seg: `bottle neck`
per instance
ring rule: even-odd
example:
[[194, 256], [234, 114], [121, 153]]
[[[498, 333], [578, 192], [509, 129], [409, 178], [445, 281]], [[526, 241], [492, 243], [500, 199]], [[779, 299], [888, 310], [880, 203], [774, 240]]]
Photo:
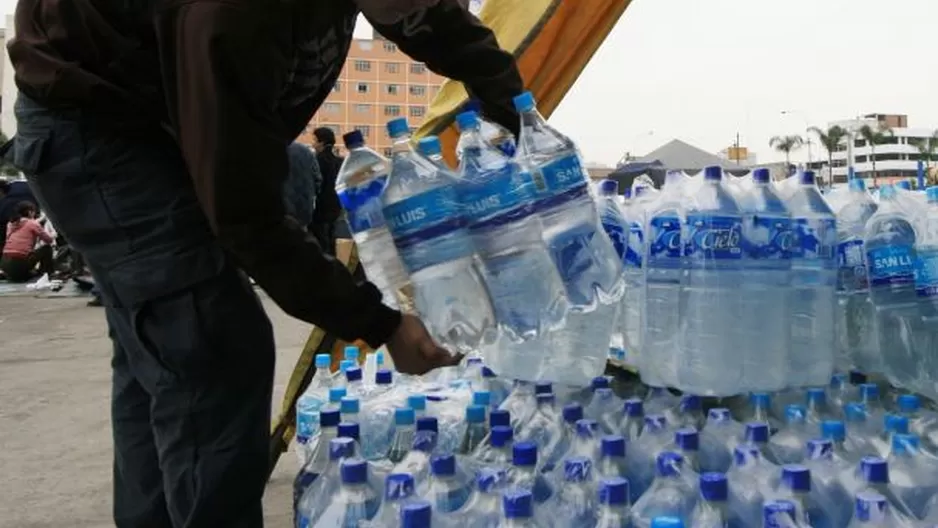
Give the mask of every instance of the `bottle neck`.
[[392, 138], [392, 157], [396, 157], [401, 154], [409, 153], [413, 152], [410, 143], [411, 136], [408, 134], [403, 135]]

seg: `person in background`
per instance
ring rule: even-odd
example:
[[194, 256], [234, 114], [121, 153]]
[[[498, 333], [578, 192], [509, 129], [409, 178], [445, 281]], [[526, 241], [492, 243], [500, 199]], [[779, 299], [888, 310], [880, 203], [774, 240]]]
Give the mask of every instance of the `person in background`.
[[38, 211], [38, 204], [27, 182], [25, 181], [10, 181], [0, 180], [0, 252], [2, 250], [6, 236], [6, 226], [9, 222], [16, 214], [16, 210], [22, 202], [30, 202]]
[[[52, 273], [53, 267], [52, 237], [36, 219], [37, 209], [33, 203], [25, 201], [17, 205], [12, 217], [6, 225], [6, 241], [0, 259], [0, 267], [9, 282], [23, 283], [34, 277], [37, 264], [39, 267], [38, 274]], [[46, 244], [36, 248], [37, 241], [41, 241]]]
[[306, 145], [295, 141], [288, 146], [289, 167], [287, 177], [284, 183], [284, 205], [287, 215], [293, 218], [300, 226], [308, 226], [312, 224], [317, 203], [317, 190], [321, 188], [322, 182], [322, 177], [315, 152]]
[[313, 131], [313, 143], [322, 176], [322, 183], [319, 189], [314, 217], [310, 227], [310, 232], [314, 234], [323, 249], [331, 255], [335, 255], [336, 225], [343, 213], [335, 188], [337, 176], [344, 159], [336, 154], [336, 138], [332, 129], [325, 127], [319, 127]]

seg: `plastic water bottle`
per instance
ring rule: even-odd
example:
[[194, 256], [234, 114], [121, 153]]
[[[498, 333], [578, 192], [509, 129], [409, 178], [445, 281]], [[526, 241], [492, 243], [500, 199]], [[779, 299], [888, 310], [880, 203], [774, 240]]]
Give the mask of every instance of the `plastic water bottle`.
[[922, 323], [922, 332], [917, 341], [917, 355], [921, 359], [923, 367], [921, 378], [913, 387], [933, 398], [938, 398], [938, 360], [928, 352], [938, 349], [938, 187], [931, 187], [926, 190], [927, 206], [922, 231], [923, 237], [918, 241], [914, 271], [916, 292], [919, 298]]
[[400, 518], [402, 506], [415, 497], [415, 481], [412, 475], [405, 473], [391, 473], [385, 478], [384, 499], [374, 517], [366, 526], [377, 528], [384, 528], [396, 526]]
[[763, 528], [806, 528], [806, 525], [797, 520], [798, 516], [796, 505], [794, 502], [786, 500], [773, 500], [765, 503], [763, 507]]
[[331, 488], [338, 483], [339, 467], [342, 460], [356, 457], [356, 444], [351, 438], [332, 438], [321, 452], [326, 454], [326, 458], [321, 458], [314, 464], [309, 464], [298, 474], [294, 484], [294, 499], [295, 524], [302, 525], [308, 517], [306, 513], [317, 505], [322, 497], [331, 492]]
[[331, 440], [337, 438], [340, 415], [339, 410], [323, 409], [319, 415], [319, 435], [309, 445], [309, 455], [294, 480], [294, 505], [305, 491], [322, 473], [328, 464]]
[[520, 430], [519, 438], [533, 442], [541, 454], [541, 459], [545, 470], [552, 469], [569, 448], [570, 439], [563, 425], [563, 418], [555, 406], [556, 397], [552, 394], [540, 394], [536, 395], [537, 407], [535, 412]]
[[892, 518], [887, 498], [878, 493], [868, 491], [857, 494], [855, 501], [855, 511], [854, 516], [847, 528], [889, 528], [897, 525], [896, 520]]
[[359, 258], [369, 279], [382, 292], [384, 302], [393, 307], [409, 307], [409, 302], [402, 292], [407, 283], [408, 278], [386, 225], [382, 209], [381, 196], [386, 184], [389, 170], [388, 160], [366, 146], [361, 132], [356, 130], [343, 135], [348, 152], [336, 178], [336, 191], [345, 211], [350, 230], [358, 248]]
[[468, 353], [494, 341], [497, 334], [492, 306], [481, 275], [474, 262], [474, 248], [466, 226], [456, 190], [456, 180], [453, 174], [442, 170], [415, 153], [409, 145], [410, 134], [406, 119], [391, 120], [386, 127], [394, 142], [390, 176], [382, 197], [385, 218], [395, 244], [412, 282], [416, 308], [432, 333], [442, 343], [457, 351]]
[[307, 524], [302, 524], [300, 528], [307, 528], [341, 526], [357, 526], [359, 522], [371, 520], [375, 515], [380, 505], [380, 498], [368, 482], [368, 466], [366, 461], [354, 458], [345, 460], [340, 465], [340, 479], [341, 484], [338, 492], [327, 500], [320, 501], [316, 509], [310, 511], [307, 517]]
[[753, 186], [742, 198], [740, 205], [743, 212], [742, 241], [744, 256], [740, 280], [743, 290], [740, 295], [743, 305], [741, 313], [743, 320], [737, 323], [744, 334], [744, 347], [739, 350], [743, 364], [743, 390], [780, 390], [787, 385], [789, 369], [791, 257], [794, 239], [789, 212], [773, 189], [768, 169], [761, 168], [753, 171]]
[[564, 483], [558, 487], [555, 499], [551, 504], [553, 510], [552, 515], [557, 521], [559, 526], [567, 526], [573, 528], [592, 528], [595, 522], [596, 496], [595, 480], [593, 474], [592, 462], [589, 458], [577, 456], [567, 459], [564, 463]]
[[465, 505], [469, 498], [471, 490], [467, 475], [457, 469], [456, 458], [453, 454], [436, 455], [431, 460], [431, 470], [428, 488], [427, 497], [433, 504], [435, 511], [443, 513], [452, 513]]
[[505, 491], [503, 495], [503, 514], [501, 522], [498, 525], [499, 528], [538, 528], [543, 525], [536, 520], [535, 516], [533, 496], [530, 491], [517, 488], [512, 488]]
[[[628, 363], [635, 365], [634, 358], [628, 358], [627, 351], [631, 348], [628, 343], [626, 310], [629, 308], [628, 299], [631, 288], [637, 288], [641, 283], [629, 284], [629, 278], [630, 264], [627, 260], [627, 255], [630, 249], [629, 239], [631, 232], [631, 224], [625, 217], [621, 208], [616, 200], [618, 196], [618, 183], [614, 180], [605, 179], [599, 182], [598, 188], [597, 204], [603, 229], [611, 241], [619, 258], [622, 262], [626, 276], [626, 289], [622, 299], [610, 344], [610, 351], [614, 357], [625, 356]], [[635, 274], [633, 268], [632, 279]]]
[[915, 220], [903, 206], [894, 187], [886, 185], [880, 189], [880, 207], [867, 223], [864, 241], [869, 269], [871, 299], [875, 307], [879, 351], [884, 360], [884, 372], [895, 386], [914, 386], [922, 366], [918, 360], [913, 337], [920, 331], [922, 324], [915, 287], [914, 270], [916, 259], [916, 241]]
[[640, 374], [643, 382], [654, 387], [679, 386], [678, 375], [680, 353], [678, 338], [680, 331], [680, 302], [683, 271], [683, 248], [681, 230], [684, 215], [681, 175], [677, 173], [669, 173], [659, 199], [653, 204], [649, 204], [644, 225], [645, 249], [643, 264], [645, 277], [644, 302], [645, 312], [642, 321], [642, 352], [640, 358]]
[[801, 463], [804, 459], [806, 442], [813, 437], [816, 429], [813, 423], [810, 427], [806, 421], [807, 411], [802, 405], [790, 405], [785, 409], [786, 425], [769, 439], [769, 445], [772, 452], [779, 464], [792, 464]]
[[701, 471], [726, 473], [732, 464], [732, 456], [733, 450], [742, 437], [743, 430], [741, 425], [733, 419], [729, 410], [725, 408], [713, 408], [708, 411], [707, 422], [700, 434], [700, 457]]
[[435, 525], [432, 506], [428, 501], [424, 501], [418, 500], [404, 505], [401, 510], [400, 523], [400, 528], [431, 528]]
[[507, 480], [506, 472], [502, 469], [483, 468], [477, 473], [475, 489], [467, 503], [454, 517], [469, 528], [493, 528], [497, 526], [502, 515], [502, 492], [505, 488]]
[[919, 437], [911, 434], [895, 434], [892, 440], [892, 451], [889, 456], [890, 478], [890, 483], [897, 496], [907, 505], [912, 515], [920, 519], [924, 518], [930, 505], [935, 501], [934, 497], [938, 494], [938, 461], [932, 456], [922, 452]]
[[832, 528], [830, 515], [823, 505], [818, 503], [812, 495], [812, 485], [811, 472], [807, 467], [799, 465], [786, 465], [782, 469], [780, 490], [784, 498], [794, 503], [796, 507], [796, 522], [806, 526], [821, 528]]
[[623, 405], [623, 416], [618, 428], [618, 432], [622, 434], [629, 442], [636, 440], [641, 434], [644, 424], [644, 405], [642, 400], [638, 398], [628, 398]]
[[[485, 276], [497, 319], [504, 337], [516, 342], [535, 339], [562, 325], [568, 306], [563, 284], [542, 238], [543, 227], [534, 207], [535, 188], [530, 174], [519, 171], [514, 163], [500, 151], [488, 145], [481, 135], [479, 116], [473, 112], [458, 114], [457, 119], [465, 149], [460, 163], [458, 193], [476, 249], [483, 262]], [[532, 366], [519, 359], [497, 361], [493, 364], [503, 376], [532, 375]], [[535, 352], [541, 356], [545, 352], [540, 349]]]
[[630, 498], [630, 488], [628, 479], [620, 477], [609, 477], [601, 480], [599, 484], [598, 495], [599, 508], [595, 528], [627, 528], [631, 527]]
[[695, 528], [743, 528], [743, 524], [737, 519], [733, 517], [728, 506], [728, 482], [726, 476], [720, 473], [705, 473], [700, 475], [699, 480], [700, 499], [697, 503], [691, 516], [690, 524]]
[[527, 441], [514, 443], [512, 450], [512, 465], [508, 472], [508, 481], [510, 486], [529, 490], [532, 492], [535, 503], [540, 504], [551, 498], [553, 491], [545, 478], [540, 472], [538, 464], [538, 449], [535, 443]]
[[459, 448], [458, 453], [466, 455], [472, 453], [483, 441], [487, 433], [487, 428], [485, 423], [487, 415], [486, 408], [480, 405], [471, 405], [466, 408], [465, 415], [467, 426]]
[[793, 285], [791, 305], [791, 359], [789, 384], [793, 386], [824, 386], [829, 382], [833, 368], [836, 343], [834, 321], [837, 273], [835, 253], [837, 242], [836, 220], [829, 206], [817, 188], [814, 171], [806, 171], [800, 175], [800, 186], [789, 199], [788, 204], [797, 241], [792, 256]]
[[[686, 216], [681, 235], [685, 250], [686, 278], [681, 291], [681, 313], [684, 321], [680, 335], [680, 349], [683, 356], [679, 366], [679, 386], [683, 391], [701, 395], [735, 395], [743, 387], [743, 369], [734, 351], [743, 350], [741, 323], [743, 305], [738, 287], [742, 258], [742, 217], [735, 200], [722, 184], [722, 168], [709, 167], [704, 170], [704, 184], [686, 204]], [[831, 375], [828, 370], [825, 380]]]
[[[516, 143], [514, 135], [508, 130], [496, 123], [480, 118], [480, 135], [489, 146], [497, 149], [505, 155], [510, 158], [514, 157], [516, 150]], [[481, 106], [477, 100], [471, 100], [463, 106], [463, 112], [473, 112], [479, 116], [481, 113]], [[457, 159], [461, 162], [468, 143], [460, 136], [455, 149]]]
[[301, 468], [305, 463], [309, 456], [308, 442], [319, 432], [319, 411], [328, 401], [328, 392], [332, 384], [332, 379], [330, 369], [330, 356], [326, 354], [316, 354], [315, 361], [316, 373], [302, 396], [297, 400], [296, 409], [296, 452]]
[[877, 353], [874, 319], [874, 311], [869, 294], [869, 281], [864, 242], [865, 225], [878, 208], [866, 190], [864, 179], [852, 179], [849, 183], [850, 199], [839, 211], [837, 217], [838, 242], [837, 249], [838, 280], [837, 285], [838, 310], [837, 315], [838, 358], [842, 368], [847, 359], [866, 372], [876, 372], [882, 370], [881, 359]]
[[653, 484], [642, 496], [633, 508], [634, 521], [638, 528], [644, 528], [650, 525], [653, 518], [660, 516], [672, 516], [685, 520], [689, 519], [696, 501], [695, 491], [687, 476], [683, 474], [684, 468], [684, 461], [682, 455], [671, 452], [664, 452], [658, 455], [656, 462], [657, 476]]
[[[512, 457], [513, 429], [509, 426], [501, 425], [491, 426], [491, 431], [488, 439], [488, 443], [480, 445], [475, 454], [474, 458], [486, 466], [508, 468]], [[493, 414], [489, 416], [495, 416], [495, 412]]]

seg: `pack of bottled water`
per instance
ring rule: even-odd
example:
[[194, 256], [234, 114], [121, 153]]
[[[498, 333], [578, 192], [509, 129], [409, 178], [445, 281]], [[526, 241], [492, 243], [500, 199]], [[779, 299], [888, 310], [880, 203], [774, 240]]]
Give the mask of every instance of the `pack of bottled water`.
[[716, 400], [598, 376], [587, 387], [573, 388], [547, 382], [512, 381], [496, 376], [480, 357], [469, 357], [460, 365], [417, 377], [398, 375], [378, 352], [361, 361], [353, 346], [337, 374], [321, 368], [296, 407], [300, 468], [294, 487], [295, 525], [299, 528], [370, 527], [505, 527], [610, 528], [687, 527], [902, 528], [938, 526], [938, 414], [930, 400], [894, 390], [890, 385], [870, 383], [859, 373], [836, 374], [820, 388], [751, 393], [746, 397]]

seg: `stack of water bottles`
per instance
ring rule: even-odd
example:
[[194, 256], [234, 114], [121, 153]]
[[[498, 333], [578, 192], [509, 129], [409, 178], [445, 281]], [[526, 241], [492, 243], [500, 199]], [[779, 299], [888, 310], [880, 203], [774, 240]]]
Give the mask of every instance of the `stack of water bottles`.
[[398, 375], [374, 353], [359, 367], [358, 351], [351, 347], [339, 373], [321, 369], [298, 405], [298, 445], [301, 467], [294, 486], [297, 528], [338, 527], [529, 527], [588, 528], [863, 527], [894, 528], [938, 526], [938, 415], [916, 396], [869, 383], [860, 374], [836, 375], [822, 388], [755, 394], [722, 402], [727, 406], [704, 409], [703, 398], [640, 385], [610, 387], [614, 380], [600, 376], [582, 390], [543, 382], [507, 381], [494, 375], [478, 356], [421, 378]]
[[621, 260], [602, 226], [579, 153], [570, 140], [546, 124], [529, 92], [514, 98], [521, 120], [517, 146], [508, 132], [470, 110], [459, 115], [458, 170], [451, 170], [442, 159], [437, 137], [421, 138], [415, 151], [406, 119], [391, 120], [386, 127], [394, 145], [390, 161], [366, 147], [359, 131], [344, 135], [349, 153], [338, 175], [337, 186], [367, 277], [383, 291], [387, 303], [418, 313], [434, 337], [447, 348], [458, 353], [481, 353], [500, 374], [527, 380], [546, 379], [581, 386], [604, 370], [616, 315], [625, 289]]

